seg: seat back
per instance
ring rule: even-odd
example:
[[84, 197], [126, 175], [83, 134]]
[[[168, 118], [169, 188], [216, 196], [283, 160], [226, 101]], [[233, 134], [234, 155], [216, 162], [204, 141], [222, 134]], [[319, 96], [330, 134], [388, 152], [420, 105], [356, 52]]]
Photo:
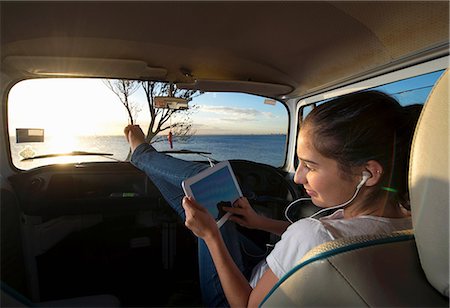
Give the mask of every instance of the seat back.
[[415, 241], [411, 234], [395, 234], [390, 236], [342, 239], [321, 245], [312, 251], [272, 289], [260, 305], [265, 306], [409, 306], [448, 307], [449, 273], [449, 211], [448, 116], [448, 72], [445, 72], [434, 88], [423, 110], [417, 126], [412, 146], [409, 183]]
[[263, 301], [262, 306], [267, 307], [355, 306], [359, 307], [386, 306], [414, 306], [443, 307], [448, 306], [448, 299], [440, 295], [427, 281], [420, 265], [412, 230], [390, 235], [380, 235], [348, 238], [326, 243], [317, 247], [307, 254], [298, 265], [282, 278]]
[[419, 256], [428, 281], [440, 292], [448, 297], [449, 293], [449, 170], [449, 95], [448, 90], [449, 84], [448, 69], [433, 89], [419, 119], [413, 141], [410, 164], [409, 185], [413, 223]]

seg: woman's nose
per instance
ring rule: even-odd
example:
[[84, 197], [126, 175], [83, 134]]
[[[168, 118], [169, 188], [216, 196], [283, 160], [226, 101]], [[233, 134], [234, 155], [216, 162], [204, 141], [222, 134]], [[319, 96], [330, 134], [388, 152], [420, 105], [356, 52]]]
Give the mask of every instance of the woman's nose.
[[294, 175], [294, 183], [299, 184], [299, 185], [302, 184], [304, 185], [306, 182], [306, 172], [304, 172], [304, 168], [302, 168], [301, 162], [298, 166]]

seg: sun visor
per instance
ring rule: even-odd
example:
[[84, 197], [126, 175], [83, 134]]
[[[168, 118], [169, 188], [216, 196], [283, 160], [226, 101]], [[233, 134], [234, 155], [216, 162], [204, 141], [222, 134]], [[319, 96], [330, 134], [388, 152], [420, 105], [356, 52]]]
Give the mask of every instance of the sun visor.
[[215, 92], [241, 92], [260, 95], [270, 97], [278, 97], [289, 93], [293, 91], [293, 87], [288, 85], [267, 83], [250, 81], [222, 80], [197, 80], [193, 83], [177, 83], [176, 86], [180, 89], [195, 90]]
[[112, 59], [83, 58], [73, 57], [54, 57], [32, 56], [10, 56], [5, 58], [2, 64], [4, 68], [12, 70], [25, 72], [33, 76], [58, 77], [105, 77], [116, 78], [139, 79], [163, 79], [167, 74], [166, 68], [153, 67], [149, 67], [145, 62], [136, 60]]

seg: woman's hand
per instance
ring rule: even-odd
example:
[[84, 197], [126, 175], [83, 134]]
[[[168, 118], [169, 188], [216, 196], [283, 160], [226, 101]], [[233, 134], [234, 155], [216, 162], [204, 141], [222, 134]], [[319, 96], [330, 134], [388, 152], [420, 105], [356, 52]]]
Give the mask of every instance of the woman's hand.
[[234, 207], [223, 207], [223, 211], [224, 210], [233, 214], [229, 219], [230, 220], [237, 223], [242, 226], [253, 229], [261, 229], [262, 220], [262, 216], [256, 213], [249, 203], [246, 197], [241, 197], [234, 203]]
[[189, 197], [183, 197], [182, 205], [185, 211], [186, 217], [185, 225], [189, 229], [197, 236], [205, 240], [215, 237], [219, 235], [219, 231], [216, 222], [207, 210], [207, 209], [198, 204], [195, 200]]
[[262, 230], [273, 233], [277, 235], [281, 235], [286, 229], [290, 225], [289, 222], [275, 219], [268, 218], [264, 216], [257, 214], [251, 206], [248, 201], [245, 197], [242, 197], [234, 203], [234, 207], [223, 207], [223, 210], [233, 214], [229, 218], [229, 220], [233, 221], [244, 227], [253, 229], [257, 229]]

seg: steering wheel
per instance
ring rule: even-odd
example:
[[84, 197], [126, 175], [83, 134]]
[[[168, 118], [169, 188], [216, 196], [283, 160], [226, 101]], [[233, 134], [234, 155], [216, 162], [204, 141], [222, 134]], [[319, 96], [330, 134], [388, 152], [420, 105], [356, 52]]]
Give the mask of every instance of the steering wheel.
[[266, 164], [243, 160], [229, 160], [241, 188], [243, 195], [247, 198], [254, 208], [264, 212], [263, 214], [269, 215], [273, 218], [279, 219], [283, 219], [284, 215], [284, 208], [291, 202], [300, 197], [300, 190], [296, 187], [292, 181], [287, 178], [287, 173], [272, 166]]

